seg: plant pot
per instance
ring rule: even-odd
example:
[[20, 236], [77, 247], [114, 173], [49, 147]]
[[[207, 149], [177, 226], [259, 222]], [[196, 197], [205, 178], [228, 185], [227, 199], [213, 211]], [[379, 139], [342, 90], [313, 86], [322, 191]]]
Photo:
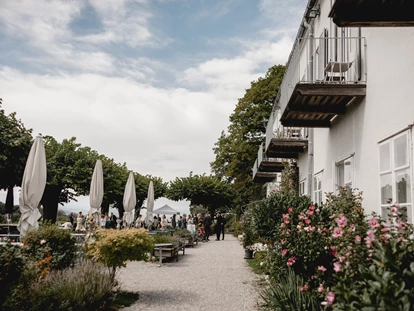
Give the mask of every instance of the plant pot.
[[253, 259], [253, 250], [251, 250], [245, 249], [244, 252], [245, 250], [245, 254], [244, 259]]

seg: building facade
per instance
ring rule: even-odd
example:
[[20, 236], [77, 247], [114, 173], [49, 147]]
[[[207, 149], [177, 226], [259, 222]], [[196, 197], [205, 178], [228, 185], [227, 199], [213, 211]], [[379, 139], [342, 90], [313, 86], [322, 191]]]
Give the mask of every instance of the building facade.
[[327, 192], [336, 192], [339, 186], [349, 186], [363, 191], [363, 206], [367, 213], [374, 211], [385, 216], [386, 207], [395, 202], [407, 207], [409, 222], [413, 220], [414, 172], [413, 164], [414, 88], [414, 26], [414, 5], [414, 1], [372, 0], [368, 1], [348, 0], [310, 0], [308, 4], [287, 64], [287, 69], [268, 124], [265, 143], [258, 154], [262, 153], [255, 164], [253, 178], [256, 182], [265, 182], [280, 171], [266, 169], [262, 161], [278, 163], [284, 159], [296, 159], [299, 169], [299, 189], [301, 194], [309, 195], [315, 203], [323, 203]]

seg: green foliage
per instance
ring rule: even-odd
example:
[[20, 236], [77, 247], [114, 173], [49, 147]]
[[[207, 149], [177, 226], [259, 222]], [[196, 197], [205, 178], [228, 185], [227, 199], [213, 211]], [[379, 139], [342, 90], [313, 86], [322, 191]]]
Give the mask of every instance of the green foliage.
[[153, 247], [153, 241], [145, 229], [141, 229], [129, 228], [131, 229], [118, 230], [102, 229], [96, 232], [96, 240], [92, 243], [86, 244], [86, 252], [87, 256], [103, 264], [112, 269], [111, 276], [114, 280], [116, 268], [125, 267], [127, 261], [135, 261], [148, 260], [148, 253], [150, 253]]
[[151, 237], [153, 241], [154, 244], [169, 243], [173, 241], [173, 239], [170, 235], [164, 234], [158, 234], [154, 235], [151, 235]]
[[21, 247], [16, 245], [12, 245], [9, 243], [5, 245], [0, 245], [0, 288], [2, 289], [0, 292], [0, 307], [9, 295], [12, 289], [19, 283], [21, 275], [26, 267], [26, 263], [27, 261], [25, 257], [22, 253]]
[[252, 218], [251, 207], [244, 212], [244, 213], [241, 220], [243, 232], [243, 247], [248, 250], [254, 250], [253, 245], [258, 242], [258, 237], [255, 233], [255, 231], [253, 227], [254, 224]]
[[236, 192], [235, 205], [243, 205], [249, 202], [259, 199], [263, 197], [262, 186], [252, 182], [251, 169], [255, 160], [259, 146], [263, 142], [265, 135], [267, 123], [285, 71], [285, 66], [277, 65], [268, 69], [264, 77], [252, 82], [250, 88], [246, 90], [244, 96], [238, 100], [238, 103], [233, 113], [230, 117], [230, 124], [228, 128], [228, 134], [222, 132], [213, 149], [215, 154], [215, 160], [210, 165], [213, 173], [217, 176], [233, 182], [233, 187]]
[[10, 213], [13, 207], [13, 187], [20, 185], [27, 158], [32, 144], [32, 129], [26, 129], [21, 120], [16, 118], [16, 113], [12, 113], [7, 115], [3, 109], [1, 109], [2, 102], [0, 98], [0, 182], [0, 189], [8, 189], [8, 194], [6, 202], [8, 214]]
[[55, 225], [50, 223], [45, 223], [36, 231], [30, 231], [22, 240], [24, 254], [31, 260], [35, 262], [38, 269], [38, 273], [42, 276], [46, 274], [51, 270], [61, 270], [66, 268], [73, 264], [75, 259], [75, 254], [76, 248], [75, 241], [71, 236], [70, 232], [59, 228]]
[[284, 168], [281, 175], [280, 192], [287, 193], [293, 195], [298, 195], [299, 193], [299, 169], [297, 166], [296, 162], [284, 161], [283, 164], [284, 164]]
[[319, 302], [307, 289], [303, 287], [304, 283], [303, 278], [297, 275], [291, 270], [289, 270], [285, 277], [279, 279], [275, 285], [266, 290], [262, 296], [267, 306], [273, 310], [280, 311], [316, 311], [321, 310]]
[[254, 273], [259, 274], [263, 274], [265, 271], [263, 267], [263, 260], [265, 259], [266, 255], [266, 251], [258, 251], [254, 253], [254, 257], [252, 260], [248, 260], [247, 262], [248, 264], [252, 269]]
[[15, 290], [8, 300], [5, 307], [9, 310], [34, 311], [63, 311], [74, 310], [83, 311], [96, 310], [106, 304], [111, 297], [111, 293], [113, 286], [110, 276], [107, 270], [90, 261], [84, 261], [72, 268], [68, 268], [61, 271], [54, 271], [43, 278], [39, 279], [35, 279], [26, 287], [22, 286]]
[[282, 215], [288, 213], [289, 207], [297, 211], [302, 211], [307, 209], [311, 204], [311, 202], [307, 196], [298, 196], [290, 192], [286, 193], [278, 192], [279, 193], [274, 193], [268, 198], [260, 201], [255, 204], [252, 209], [253, 225], [253, 229], [261, 241], [267, 244], [271, 244], [280, 238], [282, 231], [280, 226], [282, 222]]
[[189, 177], [177, 178], [171, 182], [167, 192], [167, 196], [169, 199], [177, 201], [182, 200], [189, 200], [192, 205], [201, 205], [209, 209], [213, 215], [215, 208], [220, 208], [220, 210], [225, 211], [231, 208], [233, 197], [233, 190], [232, 185], [213, 176], [199, 175], [193, 175], [190, 173]]

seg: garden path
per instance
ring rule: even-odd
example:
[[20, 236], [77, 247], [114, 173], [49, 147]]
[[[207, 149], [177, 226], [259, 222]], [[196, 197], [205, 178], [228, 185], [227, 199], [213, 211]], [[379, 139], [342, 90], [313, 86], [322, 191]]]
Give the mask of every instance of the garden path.
[[132, 262], [128, 263], [127, 267], [120, 270], [117, 277], [122, 289], [139, 292], [140, 298], [135, 304], [121, 310], [126, 311], [151, 310], [149, 311], [174, 310], [209, 311], [213, 310], [234, 311], [255, 311], [259, 296], [256, 283], [257, 278], [244, 259], [244, 250], [236, 238], [227, 234], [224, 240], [214, 241], [215, 237], [211, 237], [210, 242], [200, 243], [194, 248], [187, 248], [184, 257], [180, 251], [179, 261], [166, 263], [159, 267], [158, 263]]

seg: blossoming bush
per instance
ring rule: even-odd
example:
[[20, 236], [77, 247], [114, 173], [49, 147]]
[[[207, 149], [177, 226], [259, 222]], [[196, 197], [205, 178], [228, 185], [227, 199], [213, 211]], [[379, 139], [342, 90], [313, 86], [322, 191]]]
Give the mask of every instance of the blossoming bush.
[[283, 164], [284, 164], [284, 168], [281, 175], [280, 192], [293, 195], [298, 195], [299, 193], [299, 169], [297, 166], [296, 162], [284, 161]]
[[96, 239], [94, 243], [85, 244], [86, 252], [87, 256], [97, 261], [102, 263], [111, 269], [111, 278], [114, 280], [116, 269], [120, 267], [125, 267], [128, 260], [137, 261], [144, 260], [144, 261], [148, 260], [148, 256], [153, 248], [153, 241], [145, 229], [140, 229], [130, 228], [128, 229], [118, 230], [102, 229], [96, 232]]
[[357, 260], [359, 264], [357, 268], [352, 265], [339, 265], [335, 277], [336, 282], [333, 291], [335, 295], [335, 303], [332, 310], [370, 310], [375, 307], [381, 307], [381, 310], [414, 310], [414, 242], [413, 238], [414, 230], [413, 226], [406, 223], [403, 209], [397, 203], [389, 208], [388, 224], [375, 214], [368, 219], [368, 227], [355, 244], [363, 244], [358, 257], [351, 258], [350, 262]]
[[30, 231], [22, 240], [24, 254], [32, 261], [36, 263], [38, 272], [40, 276], [44, 276], [52, 270], [61, 270], [68, 267], [74, 263], [76, 250], [75, 241], [71, 236], [70, 232], [69, 232], [60, 228], [55, 224], [47, 223], [40, 227], [37, 231]]

